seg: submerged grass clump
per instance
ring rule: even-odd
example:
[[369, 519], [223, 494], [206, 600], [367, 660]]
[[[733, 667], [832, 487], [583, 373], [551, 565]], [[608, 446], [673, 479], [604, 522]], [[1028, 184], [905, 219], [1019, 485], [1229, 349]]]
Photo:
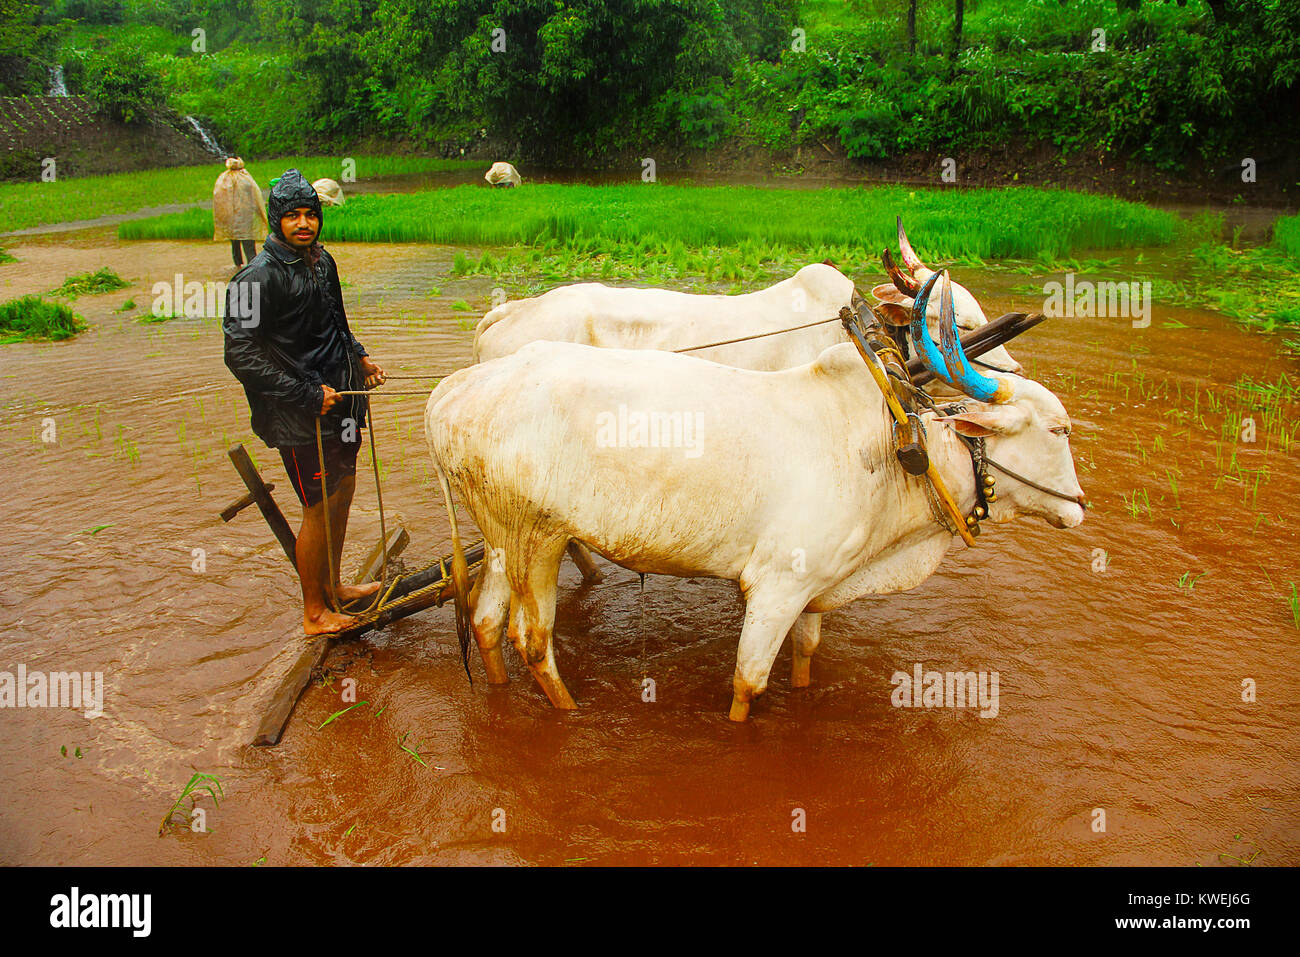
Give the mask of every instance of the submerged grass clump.
[[[679, 260], [704, 247], [737, 247], [747, 242], [782, 248], [838, 247], [873, 257], [895, 238], [895, 215], [901, 215], [922, 257], [991, 259], [1066, 255], [1080, 249], [1164, 245], [1175, 240], [1178, 217], [1160, 210], [1107, 197], [1035, 188], [968, 190], [959, 193], [892, 186], [811, 190], [780, 190], [751, 187], [705, 187], [637, 184], [621, 185], [534, 184], [525, 189], [498, 191], [469, 186], [402, 194], [360, 196], [330, 214], [325, 231], [325, 240], [369, 242], [423, 242], [472, 246], [559, 246], [587, 253], [641, 253], [652, 250]], [[208, 238], [211, 220], [170, 215], [122, 224], [120, 239]]]
[[84, 294], [99, 294], [127, 287], [129, 284], [107, 266], [95, 272], [68, 277], [60, 286], [50, 290], [50, 294], [68, 298], [75, 298]]
[[84, 329], [84, 321], [65, 304], [48, 302], [38, 296], [29, 295], [0, 305], [0, 344], [24, 341], [55, 341], [71, 338]]

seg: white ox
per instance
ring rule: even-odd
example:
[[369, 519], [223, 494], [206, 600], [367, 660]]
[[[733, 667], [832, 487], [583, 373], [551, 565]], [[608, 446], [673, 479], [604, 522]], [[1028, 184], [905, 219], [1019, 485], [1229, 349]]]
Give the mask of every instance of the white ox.
[[[761, 371], [785, 369], [812, 361], [829, 345], [849, 341], [837, 318], [841, 308], [852, 303], [854, 283], [831, 265], [811, 263], [794, 275], [765, 289], [742, 295], [698, 295], [660, 289], [610, 287], [596, 282], [561, 286], [540, 296], [507, 302], [489, 311], [476, 326], [473, 349], [476, 362], [507, 356], [533, 340], [566, 341], [601, 347], [671, 351], [691, 350], [692, 355], [735, 367]], [[966, 289], [953, 284], [958, 328], [967, 332], [988, 322], [977, 301]], [[911, 309], [912, 300], [887, 284], [872, 290], [887, 308]], [[998, 347], [982, 358], [1007, 371], [1023, 371], [1004, 348]], [[745, 340], [705, 349], [693, 348], [735, 339]]]
[[[508, 356], [459, 371], [439, 383], [426, 406], [426, 435], [451, 518], [459, 621], [472, 604], [472, 629], [491, 683], [507, 681], [500, 645], [502, 626], [555, 707], [575, 707], [556, 670], [552, 641], [559, 561], [572, 538], [634, 572], [726, 578], [737, 582], [747, 603], [733, 682], [732, 720], [746, 719], [752, 698], [765, 690], [773, 661], [787, 632], [794, 643], [794, 685], [807, 685], [822, 614], [865, 594], [910, 590], [935, 571], [954, 536], [934, 518], [922, 481], [906, 474], [893, 458], [890, 415], [880, 392], [852, 343], [832, 345], [810, 364], [779, 372], [743, 371], [691, 356], [537, 341]], [[966, 411], [941, 417], [926, 413], [930, 456], [964, 514], [975, 506], [977, 482], [970, 453], [956, 432], [985, 437], [987, 456], [1042, 487], [1002, 477], [988, 518], [996, 523], [1031, 514], [1063, 528], [1083, 521], [1083, 499], [1069, 450], [1069, 418], [1057, 397], [1039, 383], [1012, 374], [976, 382], [996, 389], [996, 404], [966, 400]], [[483, 575], [466, 603], [467, 573], [452, 503], [454, 491], [474, 516], [488, 548]], [[972, 392], [970, 381], [955, 372], [948, 383]], [[923, 308], [912, 337], [926, 322]]]
[[[730, 366], [760, 371], [782, 370], [813, 361], [829, 346], [849, 340], [837, 317], [841, 308], [852, 304], [854, 283], [831, 265], [823, 263], [804, 266], [796, 274], [765, 289], [742, 295], [699, 295], [660, 289], [610, 287], [599, 283], [573, 284], [556, 288], [540, 296], [507, 302], [489, 311], [476, 326], [473, 347], [475, 361], [482, 362], [512, 354], [526, 344], [540, 340], [573, 342], [597, 347], [681, 351]], [[872, 290], [884, 316], [896, 326], [909, 323], [916, 289], [934, 273], [918, 260], [898, 219], [899, 244], [908, 272], [900, 271], [885, 254], [884, 261], [894, 283], [879, 285]], [[951, 283], [957, 329], [975, 330], [988, 321], [976, 298], [959, 283]], [[981, 361], [1004, 371], [1020, 373], [1024, 370], [1001, 345], [984, 355]], [[603, 577], [588, 553], [577, 545], [568, 551], [588, 583]], [[938, 319], [931, 319], [931, 334], [937, 334]], [[941, 380], [930, 391], [945, 393]], [[727, 344], [697, 350], [715, 341]]]

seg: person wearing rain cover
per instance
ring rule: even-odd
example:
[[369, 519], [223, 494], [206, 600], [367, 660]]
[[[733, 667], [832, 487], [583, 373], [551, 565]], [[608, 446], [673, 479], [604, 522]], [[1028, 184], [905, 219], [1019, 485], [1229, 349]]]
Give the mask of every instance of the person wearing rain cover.
[[235, 270], [244, 265], [245, 260], [251, 261], [254, 255], [255, 241], [268, 233], [269, 228], [262, 202], [262, 193], [239, 157], [229, 157], [225, 163], [226, 169], [217, 178], [213, 192], [214, 240], [229, 240]]
[[[296, 546], [296, 563], [302, 587], [305, 633], [326, 635], [346, 628], [354, 619], [329, 606], [331, 593], [340, 606], [375, 593], [380, 584], [341, 586], [338, 571], [355, 481], [356, 461], [369, 404], [364, 396], [339, 396], [337, 392], [372, 388], [386, 379], [383, 372], [351, 333], [343, 307], [340, 284], [334, 259], [317, 240], [323, 223], [322, 207], [316, 192], [297, 169], [290, 169], [272, 185], [268, 202], [270, 232], [260, 252], [229, 282], [224, 323], [225, 363], [243, 385], [250, 405], [252, 432], [281, 454], [288, 476], [303, 506], [303, 519]], [[320, 459], [316, 443], [316, 420], [319, 415], [328, 501], [323, 503]], [[326, 543], [325, 510], [328, 506], [334, 575], [332, 582]]]

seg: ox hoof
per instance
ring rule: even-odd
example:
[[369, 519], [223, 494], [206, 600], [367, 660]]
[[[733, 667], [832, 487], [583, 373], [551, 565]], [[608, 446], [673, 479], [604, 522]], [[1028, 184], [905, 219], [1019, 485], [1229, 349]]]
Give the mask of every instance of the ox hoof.
[[748, 719], [750, 708], [750, 701], [743, 701], [738, 697], [733, 697], [733, 702], [728, 716], [731, 721], [736, 722], [744, 722]]

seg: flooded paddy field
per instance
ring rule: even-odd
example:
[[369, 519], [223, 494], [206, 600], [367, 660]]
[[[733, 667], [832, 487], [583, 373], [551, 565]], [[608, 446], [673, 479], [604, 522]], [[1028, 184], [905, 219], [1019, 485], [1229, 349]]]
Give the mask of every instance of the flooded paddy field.
[[[0, 528], [0, 669], [103, 672], [103, 716], [53, 708], [0, 711], [0, 862], [11, 864], [751, 864], [1300, 864], [1300, 694], [1294, 682], [1300, 629], [1288, 597], [1300, 579], [1299, 368], [1276, 341], [1211, 312], [1157, 306], [1148, 329], [1117, 318], [1051, 319], [1012, 344], [1011, 352], [1066, 404], [1081, 484], [1094, 506], [1080, 527], [1062, 532], [1033, 519], [987, 528], [973, 551], [955, 545], [939, 572], [911, 593], [862, 599], [826, 616], [811, 688], [791, 689], [787, 646], [748, 725], [726, 720], [743, 605], [730, 582], [638, 576], [602, 561], [607, 580], [590, 588], [565, 564], [557, 618], [557, 661], [579, 710], [555, 712], [510, 650], [511, 685], [489, 689], [472, 653], [473, 687], [462, 672], [451, 607], [427, 611], [331, 653], [327, 675], [307, 690], [280, 746], [260, 751], [247, 743], [301, 642], [298, 581], [254, 509], [225, 525], [216, 514], [244, 491], [224, 452], [244, 441], [296, 529], [299, 512], [276, 455], [251, 436], [243, 391], [225, 367], [215, 320], [141, 323], [157, 280], [229, 278], [227, 246], [193, 242], [118, 242], [109, 228], [10, 240], [17, 262], [0, 266], [3, 299], [49, 289], [71, 274], [113, 267], [132, 287], [76, 301], [91, 328], [68, 343], [7, 345], [0, 384], [7, 519]], [[471, 361], [472, 324], [485, 309], [493, 281], [452, 276], [454, 247], [332, 243], [354, 333], [390, 374], [443, 374]], [[449, 553], [449, 529], [423, 441], [421, 397], [376, 399], [376, 433], [388, 519], [411, 530], [411, 562]], [[998, 672], [998, 711], [894, 707], [892, 675], [922, 670]], [[1027, 276], [993, 267], [955, 272], [991, 316], [1043, 307], [1020, 291]], [[196, 770], [220, 778], [224, 799], [201, 798], [210, 834], [175, 827], [160, 839], [158, 823]], [[352, 569], [380, 532], [366, 451], [343, 566]], [[364, 704], [322, 727], [342, 707], [347, 678]], [[876, 268], [852, 277], [863, 290], [884, 279]], [[643, 701], [643, 678], [654, 679], [655, 701]]]

